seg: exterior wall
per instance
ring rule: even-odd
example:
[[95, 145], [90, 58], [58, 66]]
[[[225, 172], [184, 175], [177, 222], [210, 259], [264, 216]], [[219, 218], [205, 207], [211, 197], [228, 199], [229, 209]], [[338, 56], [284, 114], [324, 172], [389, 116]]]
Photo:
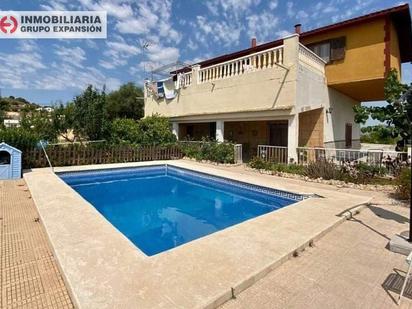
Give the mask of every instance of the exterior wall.
[[401, 66], [400, 53], [398, 36], [394, 26], [392, 22], [390, 25], [390, 66], [391, 68], [395, 68], [400, 75], [399, 77], [401, 78]]
[[340, 29], [311, 37], [307, 39], [303, 38], [302, 43], [306, 45], [312, 43], [344, 36], [346, 37], [346, 50], [344, 59], [332, 62], [326, 66], [326, 74], [329, 85], [358, 81], [383, 78], [385, 72], [383, 63], [385, 59], [384, 52], [385, 45], [384, 38], [384, 31], [385, 19], [383, 18], [371, 22]]
[[[294, 85], [295, 81], [288, 77], [285, 69], [278, 67], [263, 70], [229, 78], [215, 81], [211, 83], [198, 84], [194, 83], [186, 88], [181, 89], [177, 97], [172, 100], [167, 100], [163, 99], [155, 100], [149, 96], [146, 100], [145, 109], [146, 116], [158, 113], [164, 116], [171, 117], [181, 117], [202, 114], [224, 113], [249, 111], [275, 109], [281, 107], [289, 107], [294, 105]], [[286, 75], [286, 79], [283, 84], [282, 82]]]
[[305, 112], [299, 114], [299, 147], [323, 147], [324, 143], [324, 112], [323, 108], [319, 108], [311, 111]]
[[360, 103], [341, 93], [332, 88], [329, 87], [329, 107], [330, 113], [324, 113], [324, 135], [325, 147], [338, 148], [345, 148], [345, 125], [348, 123], [352, 124], [352, 148], [360, 148], [360, 125], [354, 122], [354, 117], [353, 106]]

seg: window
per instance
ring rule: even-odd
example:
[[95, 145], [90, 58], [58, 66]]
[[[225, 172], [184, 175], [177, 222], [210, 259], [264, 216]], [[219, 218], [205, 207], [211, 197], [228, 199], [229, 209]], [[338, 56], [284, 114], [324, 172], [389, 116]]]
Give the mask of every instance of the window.
[[311, 50], [321, 58], [325, 61], [328, 62], [330, 61], [330, 42], [325, 42], [323, 43], [315, 44], [311, 46], [310, 47]]
[[331, 62], [331, 61], [344, 59], [345, 54], [346, 38], [344, 37], [337, 38], [308, 45], [308, 48], [312, 50], [316, 54], [320, 57], [327, 62]]
[[351, 148], [352, 146], [352, 124], [348, 123], [347, 123], [345, 127], [345, 147], [347, 148]]

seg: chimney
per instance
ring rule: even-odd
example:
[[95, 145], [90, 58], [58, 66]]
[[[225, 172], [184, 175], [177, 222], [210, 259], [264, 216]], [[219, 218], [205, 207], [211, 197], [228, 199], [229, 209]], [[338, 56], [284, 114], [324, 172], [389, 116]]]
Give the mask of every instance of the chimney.
[[303, 26], [299, 23], [300, 24], [297, 24], [293, 27], [295, 27], [295, 33], [300, 34], [301, 34], [301, 26]]
[[257, 47], [256, 46], [256, 38], [252, 38], [251, 41], [251, 48]]

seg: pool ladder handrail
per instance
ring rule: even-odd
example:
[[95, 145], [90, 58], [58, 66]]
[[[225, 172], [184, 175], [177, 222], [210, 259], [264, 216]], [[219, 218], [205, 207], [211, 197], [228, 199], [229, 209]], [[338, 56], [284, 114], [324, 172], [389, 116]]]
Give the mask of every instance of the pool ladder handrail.
[[40, 141], [40, 144], [42, 148], [45, 155], [45, 156], [50, 168], [51, 168], [51, 169], [54, 174], [54, 169], [52, 165], [48, 155], [43, 144], [43, 141]]

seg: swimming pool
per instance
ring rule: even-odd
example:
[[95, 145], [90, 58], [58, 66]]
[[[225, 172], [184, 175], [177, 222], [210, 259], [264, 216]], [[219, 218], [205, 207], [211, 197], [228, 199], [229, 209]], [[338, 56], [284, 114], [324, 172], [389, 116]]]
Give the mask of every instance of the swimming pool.
[[279, 190], [267, 188], [167, 165], [156, 166], [77, 172], [59, 173], [60, 177], [90, 203], [114, 226], [148, 256], [154, 255], [231, 226], [292, 204], [305, 198], [301, 195]]

